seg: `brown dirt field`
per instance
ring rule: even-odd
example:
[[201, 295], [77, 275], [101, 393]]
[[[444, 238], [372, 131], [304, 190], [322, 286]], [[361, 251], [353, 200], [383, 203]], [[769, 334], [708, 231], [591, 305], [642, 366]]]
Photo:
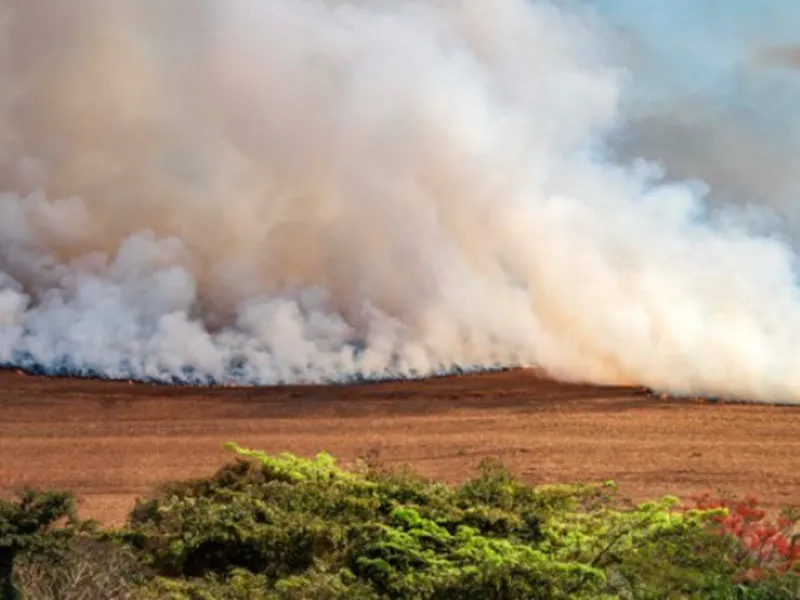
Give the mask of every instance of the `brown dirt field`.
[[530, 482], [555, 482], [617, 480], [623, 491], [638, 499], [719, 488], [758, 495], [770, 507], [800, 504], [800, 407], [703, 403], [680, 400], [660, 400], [634, 389], [604, 388], [560, 384], [520, 371], [412, 382], [336, 387], [229, 388], [225, 389], [186, 388], [26, 376], [0, 371], [0, 494], [7, 495], [24, 485], [70, 489], [78, 494], [84, 516], [118, 524], [136, 499], [166, 480], [207, 475], [232, 457], [220, 447], [225, 440], [272, 452], [289, 450], [306, 456], [327, 450], [345, 464], [366, 453], [376, 453], [387, 466], [409, 465], [425, 475], [453, 482], [469, 477], [483, 457], [497, 457]]

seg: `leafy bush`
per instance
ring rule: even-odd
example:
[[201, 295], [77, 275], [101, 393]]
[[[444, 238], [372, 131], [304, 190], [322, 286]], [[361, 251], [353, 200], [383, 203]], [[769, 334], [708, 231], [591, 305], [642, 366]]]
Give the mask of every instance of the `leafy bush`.
[[87, 522], [82, 522], [77, 518], [73, 495], [61, 492], [39, 492], [32, 490], [26, 490], [21, 493], [16, 501], [0, 500], [0, 598], [14, 598], [17, 594], [13, 584], [14, 564], [17, 559], [24, 556], [36, 555], [52, 562], [57, 562], [67, 553], [77, 533], [89, 528], [91, 524]]
[[751, 496], [743, 499], [713, 496], [709, 492], [689, 498], [697, 509], [706, 511], [715, 509], [710, 530], [722, 538], [723, 558], [731, 566], [733, 581], [738, 583], [731, 598], [773, 599], [777, 600], [800, 598], [800, 534], [798, 530], [800, 515], [797, 511], [786, 511], [774, 522], [767, 517], [767, 512], [759, 507], [757, 499]]
[[800, 571], [800, 533], [796, 532], [800, 517], [800, 513], [786, 512], [774, 522], [769, 519], [765, 510], [759, 508], [757, 500], [752, 496], [741, 500], [734, 498], [719, 498], [707, 493], [693, 498], [695, 506], [703, 510], [714, 509], [724, 509], [721, 514], [715, 515], [713, 519], [719, 526], [715, 528], [718, 534], [734, 538], [739, 542], [731, 545], [729, 559], [742, 568], [747, 569], [741, 577], [746, 580], [758, 580], [770, 575], [783, 574], [793, 571]]
[[[657, 599], [684, 598], [757, 600], [800, 598], [794, 554], [798, 538], [788, 536], [787, 521], [780, 537], [769, 528], [752, 527], [754, 512], [745, 526], [732, 525], [731, 506], [709, 501], [682, 508], [675, 498], [635, 505], [622, 499], [613, 484], [529, 487], [495, 461], [484, 461], [474, 479], [460, 486], [446, 486], [406, 472], [392, 474], [363, 461], [349, 472], [338, 468], [329, 454], [306, 460], [287, 453], [273, 456], [228, 445], [240, 458], [210, 478], [170, 484], [134, 507], [124, 528], [95, 534], [77, 525], [62, 530], [72, 540], [54, 575], [30, 557], [17, 561], [17, 580], [34, 598], [100, 597], [124, 598], [318, 600], [441, 599]], [[57, 596], [41, 589], [96, 590], [85, 596]], [[49, 519], [44, 528], [32, 528], [34, 537], [51, 535]]]

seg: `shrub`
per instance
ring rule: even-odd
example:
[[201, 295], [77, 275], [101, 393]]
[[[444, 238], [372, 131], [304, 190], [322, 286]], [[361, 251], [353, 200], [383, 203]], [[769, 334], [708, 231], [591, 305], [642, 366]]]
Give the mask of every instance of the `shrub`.
[[405, 473], [392, 474], [368, 466], [346, 473], [326, 454], [307, 461], [288, 454], [273, 456], [229, 446], [245, 460], [222, 469], [214, 478], [165, 487], [156, 497], [136, 505], [123, 538], [144, 555], [160, 578], [162, 589], [177, 585], [173, 592], [195, 597], [200, 589], [255, 586], [267, 593], [321, 594], [321, 581], [342, 593], [381, 598], [586, 598], [631, 594], [637, 597], [678, 597], [686, 591], [708, 592], [715, 582], [706, 576], [713, 553], [699, 559], [698, 550], [711, 538], [705, 528], [708, 512], [679, 513], [673, 510], [676, 499], [636, 506], [623, 504], [613, 485], [531, 487], [522, 483], [500, 465], [489, 461], [482, 464], [478, 476], [460, 487], [449, 487]]
[[93, 600], [104, 598], [119, 600], [135, 600], [145, 597], [138, 588], [144, 574], [138, 561], [131, 549], [110, 540], [82, 538], [75, 541], [69, 552], [63, 552], [55, 564], [48, 556], [37, 553], [25, 553], [15, 563], [15, 581], [23, 600]]
[[25, 598], [145, 598], [237, 600], [530, 599], [622, 599], [787, 600], [800, 598], [796, 555], [797, 537], [791, 534], [791, 518], [771, 526], [753, 502], [734, 503], [699, 497], [692, 507], [680, 506], [676, 497], [636, 505], [620, 496], [614, 484], [527, 486], [496, 461], [483, 461], [475, 478], [460, 486], [446, 486], [407, 472], [389, 473], [371, 461], [359, 463], [352, 471], [341, 470], [327, 453], [307, 460], [289, 454], [269, 455], [229, 445], [239, 458], [209, 478], [169, 484], [135, 505], [124, 528], [105, 532], [93, 531], [76, 518], [70, 495], [27, 495], [16, 503], [0, 504], [0, 544]]
[[71, 494], [60, 492], [42, 492], [34, 490], [24, 490], [15, 501], [0, 500], [0, 598], [14, 598], [18, 595], [13, 584], [14, 564], [21, 557], [28, 555], [40, 556], [52, 562], [58, 562], [66, 553], [79, 532], [89, 528], [90, 523], [80, 521], [76, 515], [74, 498]]
[[767, 517], [766, 511], [760, 508], [756, 498], [748, 496], [744, 499], [715, 497], [708, 493], [691, 498], [697, 507], [703, 510], [714, 509], [723, 509], [712, 518], [717, 525], [714, 529], [721, 535], [735, 539], [738, 543], [731, 544], [729, 551], [729, 559], [741, 569], [746, 569], [741, 575], [742, 579], [750, 581], [761, 579], [768, 575], [783, 574], [800, 569], [800, 533], [796, 532], [800, 514], [786, 512], [774, 522]]
[[705, 511], [714, 510], [710, 530], [720, 538], [719, 547], [723, 555], [722, 561], [729, 566], [731, 584], [731, 598], [787, 600], [800, 598], [800, 534], [798, 530], [800, 515], [795, 511], [785, 511], [775, 522], [768, 517], [767, 512], [758, 506], [758, 500], [751, 496], [741, 499], [734, 497], [715, 496], [708, 492], [690, 497], [693, 507]]

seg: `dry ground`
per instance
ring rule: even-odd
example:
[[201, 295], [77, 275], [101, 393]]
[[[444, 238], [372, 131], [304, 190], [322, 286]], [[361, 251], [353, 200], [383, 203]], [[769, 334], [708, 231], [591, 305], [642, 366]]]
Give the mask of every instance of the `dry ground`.
[[24, 485], [53, 487], [77, 491], [85, 515], [113, 524], [121, 521], [135, 499], [166, 480], [207, 475], [231, 457], [220, 447], [225, 440], [272, 452], [285, 450], [307, 455], [327, 450], [345, 463], [367, 453], [377, 453], [387, 466], [408, 464], [425, 475], [456, 481], [468, 477], [483, 457], [496, 456], [531, 482], [615, 479], [635, 499], [718, 488], [759, 495], [769, 506], [800, 505], [800, 407], [708, 404], [654, 398], [636, 390], [563, 385], [520, 371], [415, 382], [341, 387], [297, 387], [245, 389], [197, 389], [24, 376], [0, 371], [0, 494], [7, 494]]

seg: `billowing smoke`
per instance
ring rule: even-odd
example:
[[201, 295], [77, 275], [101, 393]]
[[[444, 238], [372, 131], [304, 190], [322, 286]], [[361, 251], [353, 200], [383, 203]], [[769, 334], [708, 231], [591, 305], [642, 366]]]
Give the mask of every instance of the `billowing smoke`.
[[607, 142], [627, 129], [625, 96], [630, 72], [615, 67], [609, 30], [588, 10], [522, 0], [171, 0], [0, 0], [0, 362], [50, 372], [197, 383], [254, 384], [417, 376], [463, 369], [532, 364], [564, 380], [641, 384], [672, 391], [800, 403], [800, 298], [791, 236], [772, 234], [757, 196], [710, 208], [703, 183], [661, 180], [661, 168], [631, 155], [622, 160]]
[[774, 45], [762, 50], [757, 57], [767, 65], [781, 66], [791, 68], [800, 68], [800, 45], [788, 44]]

